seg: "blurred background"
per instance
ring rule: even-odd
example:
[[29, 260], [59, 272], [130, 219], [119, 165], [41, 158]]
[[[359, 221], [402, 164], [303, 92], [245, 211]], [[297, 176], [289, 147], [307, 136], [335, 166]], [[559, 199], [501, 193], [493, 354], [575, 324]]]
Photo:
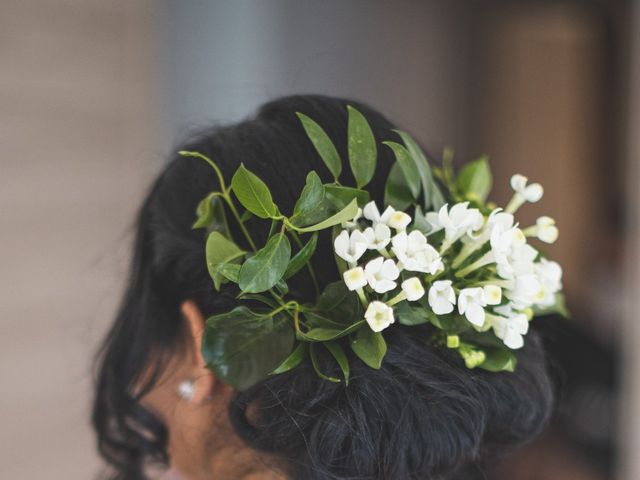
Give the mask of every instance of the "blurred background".
[[468, 161], [484, 153], [490, 154], [495, 175], [494, 197], [502, 203], [508, 199], [508, 176], [516, 170], [543, 184], [547, 192], [542, 202], [525, 210], [524, 224], [549, 211], [560, 224], [561, 238], [549, 251], [563, 266], [572, 320], [542, 319], [559, 394], [557, 413], [543, 437], [504, 462], [494, 476], [506, 480], [638, 480], [640, 470], [640, 325], [637, 305], [640, 292], [640, 165], [640, 5], [630, 0], [555, 1], [341, 0], [198, 1], [194, 0], [0, 0], [0, 479], [91, 479], [100, 469], [88, 420], [91, 397], [91, 358], [113, 315], [122, 290], [132, 236], [133, 217], [145, 190], [178, 140], [195, 127], [241, 120], [267, 99], [294, 93], [324, 93], [368, 102], [420, 139], [436, 159], [445, 145], [455, 147], [458, 161]]

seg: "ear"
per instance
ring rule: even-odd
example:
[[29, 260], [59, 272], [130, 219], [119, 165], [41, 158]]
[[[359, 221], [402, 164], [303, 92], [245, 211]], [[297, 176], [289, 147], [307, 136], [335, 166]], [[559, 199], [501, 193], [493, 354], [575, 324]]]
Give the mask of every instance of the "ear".
[[203, 315], [197, 305], [191, 300], [185, 300], [181, 306], [181, 311], [188, 326], [189, 338], [189, 350], [192, 351], [195, 359], [194, 371], [195, 385], [195, 391], [192, 402], [198, 405], [212, 396], [217, 382], [216, 378], [213, 372], [206, 367], [206, 363], [202, 355], [202, 341], [205, 328], [205, 323]]

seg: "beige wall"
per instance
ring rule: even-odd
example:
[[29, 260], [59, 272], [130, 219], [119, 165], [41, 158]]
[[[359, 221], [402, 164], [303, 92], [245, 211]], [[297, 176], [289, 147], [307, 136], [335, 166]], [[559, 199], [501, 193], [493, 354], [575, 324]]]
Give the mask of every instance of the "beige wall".
[[0, 235], [0, 479], [91, 479], [98, 465], [88, 421], [91, 383], [89, 359], [116, 306], [130, 238], [128, 231], [132, 215], [153, 168], [155, 155], [150, 138], [156, 134], [156, 116], [150, 107], [154, 88], [150, 73], [150, 1], [100, 0], [1, 0], [0, 11]]

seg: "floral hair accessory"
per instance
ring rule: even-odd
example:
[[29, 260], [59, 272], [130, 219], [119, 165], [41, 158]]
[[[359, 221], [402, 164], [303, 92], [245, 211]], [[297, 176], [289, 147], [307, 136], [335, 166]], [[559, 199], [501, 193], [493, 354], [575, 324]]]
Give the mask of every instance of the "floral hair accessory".
[[[523, 346], [533, 316], [554, 312], [566, 315], [561, 286], [562, 268], [527, 242], [531, 238], [550, 244], [559, 237], [554, 219], [541, 216], [535, 224], [521, 229], [513, 214], [526, 203], [541, 200], [543, 187], [518, 174], [510, 178], [514, 196], [503, 210], [486, 201], [493, 182], [486, 156], [467, 164], [455, 174], [450, 150], [445, 150], [442, 166], [432, 169], [420, 147], [407, 133], [395, 130], [403, 142], [383, 141], [383, 145], [393, 151], [396, 160], [387, 177], [383, 207], [372, 201], [366, 188], [376, 169], [378, 144], [364, 115], [348, 105], [348, 160], [356, 185], [346, 186], [339, 182], [343, 163], [334, 145], [320, 125], [302, 113], [297, 114], [309, 138], [334, 180], [324, 185], [316, 171], [310, 171], [292, 212], [281, 212], [264, 182], [241, 164], [228, 185], [216, 163], [198, 152], [179, 152], [185, 156], [203, 158], [215, 171], [219, 186], [198, 204], [195, 228], [207, 228], [206, 263], [216, 291], [225, 283], [237, 284], [240, 307], [208, 318], [202, 348], [207, 365], [223, 381], [242, 391], [269, 376], [289, 371], [308, 359], [321, 379], [349, 383], [350, 361], [361, 361], [373, 369], [381, 368], [386, 352], [385, 329], [430, 324], [424, 341], [457, 353], [468, 368], [479, 368], [496, 372], [516, 369], [515, 351]], [[312, 262], [320, 231], [330, 231], [339, 275], [320, 292]], [[298, 275], [308, 275], [316, 288], [316, 302], [307, 304], [290, 297], [288, 283]], [[271, 223], [266, 244], [257, 245], [244, 224], [260, 219]], [[318, 349], [325, 349], [333, 356], [342, 373], [341, 379], [319, 369]], [[229, 220], [235, 221], [242, 238], [232, 238]]]

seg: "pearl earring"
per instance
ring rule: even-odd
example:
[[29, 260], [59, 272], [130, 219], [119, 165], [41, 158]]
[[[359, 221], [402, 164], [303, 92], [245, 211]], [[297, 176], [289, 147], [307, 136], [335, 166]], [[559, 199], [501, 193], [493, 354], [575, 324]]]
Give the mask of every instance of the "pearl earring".
[[192, 400], [195, 394], [195, 380], [185, 380], [179, 384], [177, 389], [178, 391], [178, 395], [183, 399], [190, 401]]

